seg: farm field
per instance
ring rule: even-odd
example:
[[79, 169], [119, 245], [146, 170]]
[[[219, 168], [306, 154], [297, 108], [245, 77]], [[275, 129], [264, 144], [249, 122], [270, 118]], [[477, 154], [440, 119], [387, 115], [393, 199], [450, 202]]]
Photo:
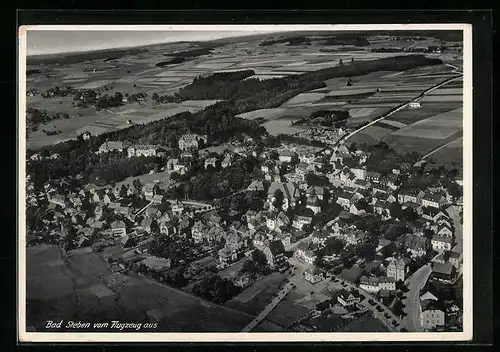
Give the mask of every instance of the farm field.
[[[27, 324], [38, 330], [44, 326], [48, 318], [57, 321], [61, 319], [67, 320], [106, 321], [104, 320], [140, 321], [149, 316], [160, 320], [158, 331], [240, 331], [253, 317], [245, 313], [216, 305], [199, 299], [181, 291], [159, 284], [144, 277], [124, 275], [124, 279], [121, 284], [108, 287], [99, 278], [103, 276], [109, 278], [108, 264], [91, 251], [81, 250], [79, 254], [73, 255], [67, 263], [62, 260], [58, 247], [53, 245], [40, 245], [27, 248]], [[281, 328], [269, 322], [262, 322], [260, 329], [266, 331], [280, 331]], [[45, 284], [50, 277], [51, 285]]]

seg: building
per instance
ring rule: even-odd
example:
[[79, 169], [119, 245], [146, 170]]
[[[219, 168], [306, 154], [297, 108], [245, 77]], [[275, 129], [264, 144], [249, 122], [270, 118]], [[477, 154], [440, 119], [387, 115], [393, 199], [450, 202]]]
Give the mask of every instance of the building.
[[120, 220], [118, 221], [114, 221], [111, 225], [111, 232], [113, 236], [117, 236], [122, 237], [126, 236], [127, 232], [126, 231], [126, 227], [124, 222]]
[[159, 149], [157, 146], [149, 145], [134, 145], [136, 146], [131, 146], [127, 149], [128, 157], [138, 157], [142, 156], [147, 157], [152, 157], [150, 156], [156, 157], [158, 153]]
[[216, 158], [209, 158], [204, 161], [204, 165], [205, 169], [208, 169], [209, 166], [216, 168], [217, 160]]
[[364, 276], [360, 278], [360, 282], [359, 287], [365, 291], [367, 292], [376, 293], [380, 291], [379, 281], [378, 278], [372, 277], [368, 277]]
[[273, 211], [276, 210], [274, 206], [275, 196], [276, 191], [281, 191], [283, 195], [283, 201], [282, 210], [286, 211], [289, 207], [293, 207], [300, 196], [299, 189], [292, 183], [272, 182], [269, 187], [268, 192], [267, 203], [269, 210]]
[[367, 175], [367, 170], [364, 168], [351, 168], [350, 171], [354, 174], [357, 179], [365, 180]]
[[424, 193], [422, 191], [412, 190], [402, 190], [398, 195], [398, 202], [401, 204], [408, 203], [412, 203], [419, 204], [422, 198]]
[[401, 258], [402, 259], [393, 260], [390, 262], [387, 268], [387, 277], [392, 278], [396, 281], [400, 281], [400, 280], [404, 282], [409, 269], [407, 263], [405, 259]]
[[315, 259], [316, 261], [316, 256], [314, 252], [309, 250], [305, 250], [304, 253], [303, 258], [304, 262], [310, 265], [314, 265]]
[[264, 191], [264, 186], [262, 181], [258, 180], [254, 180], [248, 187], [247, 190], [250, 191], [259, 192]]
[[292, 152], [288, 150], [283, 150], [279, 152], [279, 161], [284, 162], [290, 163], [291, 162], [293, 157], [294, 157], [295, 153]]
[[321, 270], [315, 266], [310, 267], [305, 270], [304, 275], [305, 280], [313, 284], [314, 284], [323, 280], [324, 276]]
[[270, 268], [278, 268], [282, 267], [286, 264], [287, 260], [285, 253], [285, 249], [281, 240], [276, 240], [271, 242], [263, 249], [263, 253], [265, 254], [268, 264]]
[[440, 252], [441, 251], [450, 251], [452, 248], [453, 242], [452, 238], [446, 236], [442, 236], [436, 235], [431, 239], [432, 250]]
[[412, 109], [417, 109], [421, 107], [421, 105], [420, 101], [413, 101], [415, 102], [410, 102], [408, 105], [409, 108]]
[[436, 327], [445, 325], [445, 314], [444, 310], [441, 306], [438, 301], [431, 299], [427, 299], [420, 302], [420, 323], [422, 328], [427, 329], [432, 329]]
[[91, 136], [91, 133], [87, 131], [83, 133], [82, 136], [83, 140], [90, 140]]
[[345, 210], [349, 210], [350, 207], [355, 198], [355, 194], [350, 192], [341, 191], [337, 196], [337, 198], [336, 203], [342, 206]]
[[220, 249], [218, 253], [219, 255], [219, 266], [223, 268], [229, 266], [232, 262], [236, 261], [238, 257], [238, 253], [233, 249], [228, 247], [229, 246], [226, 246], [221, 249]]
[[436, 279], [437, 280], [447, 282], [451, 281], [456, 271], [456, 270], [452, 263], [448, 262], [447, 262], [443, 264], [441, 263], [433, 263], [432, 277]]
[[292, 225], [293, 227], [299, 230], [302, 230], [305, 225], [310, 225], [312, 221], [312, 219], [311, 217], [303, 216], [296, 215], [293, 220]]
[[461, 254], [453, 251], [451, 251], [450, 253], [449, 251], [449, 256], [448, 261], [457, 269], [459, 268], [462, 262], [462, 258], [463, 259]]
[[407, 234], [405, 237], [404, 241], [404, 245], [411, 254], [415, 257], [420, 257], [426, 254], [427, 253], [428, 245], [428, 239], [423, 236], [419, 236], [414, 234]]
[[446, 201], [446, 199], [443, 195], [437, 194], [433, 194], [428, 192], [423, 196], [422, 201], [422, 206], [428, 207], [432, 207], [438, 209], [445, 205]]
[[203, 147], [203, 146], [207, 144], [207, 136], [205, 135], [201, 136], [196, 134], [188, 133], [189, 134], [185, 134], [179, 138], [179, 142], [178, 143], [179, 149], [183, 150], [196, 150]]
[[199, 243], [203, 242], [204, 233], [207, 231], [207, 226], [202, 221], [198, 221], [192, 226], [191, 231], [192, 238], [195, 243]]
[[378, 278], [379, 285], [379, 289], [381, 290], [390, 291], [395, 291], [396, 289], [396, 280], [392, 277], [387, 277], [385, 278], [381, 277], [383, 278]]
[[105, 141], [99, 148], [97, 153], [99, 154], [104, 153], [115, 151], [121, 152], [124, 150], [124, 146], [123, 142], [119, 141]]
[[442, 222], [442, 224], [437, 228], [436, 233], [439, 236], [445, 237], [452, 238], [454, 233], [450, 226]]
[[359, 303], [360, 301], [360, 293], [354, 290], [349, 291], [345, 289], [341, 289], [340, 292], [339, 297], [338, 295], [337, 300], [342, 306], [346, 307], [350, 307], [355, 305]]
[[321, 203], [320, 199], [316, 196], [312, 196], [307, 199], [306, 207], [312, 210], [314, 214], [321, 212]]

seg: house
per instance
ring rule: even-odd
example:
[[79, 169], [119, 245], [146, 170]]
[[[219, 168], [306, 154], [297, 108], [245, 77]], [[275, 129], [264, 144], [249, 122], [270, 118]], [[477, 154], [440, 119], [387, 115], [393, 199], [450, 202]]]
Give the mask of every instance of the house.
[[446, 251], [444, 251], [440, 253], [432, 259], [432, 262], [435, 263], [446, 264], [444, 263], [448, 262], [450, 252]]
[[96, 206], [94, 210], [94, 214], [96, 219], [101, 219], [101, 218], [103, 214], [103, 207], [102, 207], [98, 205], [99, 206]]
[[424, 236], [420, 236], [413, 234], [407, 234], [405, 237], [404, 241], [404, 245], [411, 254], [415, 257], [420, 257], [426, 254], [427, 253], [428, 245], [428, 240]]
[[370, 187], [370, 183], [368, 181], [361, 179], [356, 179], [353, 184], [353, 187], [359, 190], [365, 190], [369, 188]]
[[159, 194], [155, 194], [152, 198], [151, 201], [155, 204], [161, 204], [163, 200], [164, 196]]
[[373, 210], [375, 214], [380, 215], [384, 217], [389, 218], [391, 217], [390, 207], [390, 203], [386, 202], [388, 201], [380, 200], [376, 200], [376, 201], [373, 205]]
[[448, 261], [457, 269], [459, 268], [463, 258], [461, 254], [453, 251], [451, 251], [450, 253], [449, 251], [449, 256]]
[[441, 326], [445, 326], [445, 313], [440, 302], [432, 299], [427, 299], [420, 302], [420, 324], [422, 328], [427, 329], [432, 329]]
[[294, 253], [294, 257], [302, 262], [304, 259], [305, 252], [309, 249], [309, 244], [305, 242], [302, 242], [298, 244]]
[[452, 249], [453, 241], [451, 237], [445, 236], [434, 235], [431, 240], [432, 249], [439, 252], [442, 251], [449, 251]]
[[150, 145], [133, 145], [135, 146], [131, 146], [127, 149], [128, 157], [138, 157], [142, 156], [146, 157], [157, 156], [158, 152], [160, 148], [156, 146]]
[[87, 131], [83, 133], [82, 136], [83, 140], [89, 140], [91, 137], [91, 133]]
[[380, 181], [381, 175], [380, 173], [376, 172], [367, 172], [366, 175], [366, 181], [373, 183], [377, 183]]
[[147, 233], [151, 233], [151, 226], [153, 222], [154, 221], [150, 218], [144, 218], [141, 223], [139, 227], [139, 229], [140, 229], [147, 232]]
[[449, 282], [452, 278], [454, 275], [456, 271], [455, 267], [449, 262], [443, 264], [441, 263], [433, 263], [433, 268], [432, 273], [431, 275], [436, 279], [442, 281]]
[[359, 292], [355, 290], [351, 290], [349, 291], [345, 289], [341, 289], [338, 296], [337, 297], [337, 301], [344, 307], [349, 307], [354, 306], [360, 302], [360, 297], [361, 299]]
[[282, 210], [286, 211], [290, 207], [294, 207], [297, 200], [300, 196], [299, 190], [297, 189], [293, 183], [272, 182], [269, 187], [268, 191], [267, 204], [270, 210], [272, 211], [276, 210], [274, 206], [275, 196], [275, 192], [279, 190], [283, 195], [283, 201]]
[[271, 171], [275, 170], [276, 166], [274, 162], [272, 161], [266, 161], [265, 163], [261, 165], [261, 171], [266, 174], [270, 173]]
[[196, 150], [203, 147], [207, 142], [207, 138], [206, 134], [201, 136], [196, 134], [190, 133], [186, 134], [185, 134], [179, 138], [178, 145], [180, 150]]
[[238, 253], [233, 249], [227, 246], [224, 247], [218, 251], [220, 267], [224, 268], [225, 267], [229, 266], [232, 262], [236, 261], [238, 257]]
[[354, 174], [357, 179], [365, 180], [367, 175], [367, 170], [364, 168], [350, 168], [350, 171]]
[[355, 215], [365, 214], [367, 212], [363, 209], [358, 209], [355, 204], [351, 204], [351, 206], [349, 208], [349, 212]]
[[162, 216], [161, 212], [157, 207], [153, 205], [146, 209], [144, 213], [146, 214], [144, 215], [153, 219], [156, 219]]
[[438, 209], [445, 205], [446, 203], [446, 198], [442, 195], [434, 193], [426, 192], [422, 199], [422, 206], [428, 207], [432, 207]]
[[311, 217], [296, 215], [293, 220], [292, 225], [293, 227], [299, 230], [302, 230], [305, 225], [310, 225], [312, 220], [312, 218]]
[[309, 250], [305, 250], [303, 256], [303, 261], [308, 264], [310, 265], [314, 265], [315, 259], [316, 261], [316, 257], [315, 253]]
[[143, 192], [146, 200], [150, 201], [152, 200], [154, 195], [157, 187], [156, 184], [152, 183], [150, 183], [145, 185], [144, 185], [142, 189]]
[[172, 204], [171, 205], [171, 210], [173, 214], [178, 216], [181, 215], [184, 210], [184, 204], [181, 202], [178, 201]]
[[285, 247], [289, 246], [291, 243], [291, 234], [287, 233], [279, 233], [277, 236], [278, 239], [281, 240], [281, 241]]
[[205, 169], [208, 169], [209, 166], [213, 166], [211, 167], [216, 168], [217, 159], [215, 158], [208, 158], [204, 161], [204, 165]]
[[382, 290], [387, 291], [395, 291], [396, 289], [396, 280], [392, 277], [385, 277], [387, 278], [380, 277], [382, 278], [378, 278], [379, 286], [379, 288], [382, 292]]
[[232, 160], [231, 155], [227, 154], [224, 158], [221, 163], [221, 167], [223, 168], [227, 168], [227, 167], [231, 166]]
[[312, 266], [308, 268], [305, 270], [304, 275], [305, 280], [313, 284], [314, 284], [323, 280], [324, 279], [324, 275], [322, 271], [318, 268], [316, 266]]
[[221, 241], [222, 238], [225, 238], [226, 234], [225, 230], [220, 226], [218, 225], [214, 225], [209, 228], [207, 233], [206, 233], [205, 237], [209, 244], [213, 244], [215, 242]]
[[447, 237], [452, 238], [454, 233], [452, 229], [447, 225], [443, 223], [437, 228], [436, 235], [438, 235], [443, 237]]
[[336, 203], [340, 205], [346, 210], [348, 210], [350, 207], [355, 198], [355, 197], [354, 193], [343, 191], [341, 191], [337, 196], [337, 198]]
[[122, 152], [124, 148], [124, 146], [123, 142], [119, 141], [105, 141], [99, 148], [97, 154], [111, 152], [115, 151]]
[[398, 201], [400, 204], [409, 203], [416, 203], [416, 204], [420, 203], [420, 200], [423, 194], [423, 192], [422, 191], [414, 190], [403, 190], [399, 192], [398, 197]]
[[201, 221], [198, 221], [192, 226], [191, 231], [192, 238], [194, 242], [195, 243], [199, 243], [203, 242], [204, 234], [207, 230], [207, 227], [205, 223]]
[[349, 231], [340, 234], [340, 238], [346, 241], [348, 245], [349, 244], [352, 245], [356, 245], [363, 242], [366, 238], [367, 235], [366, 232], [353, 229], [350, 229]]
[[387, 276], [388, 278], [392, 278], [396, 281], [405, 281], [407, 273], [408, 273], [409, 269], [407, 261], [405, 259], [401, 258], [396, 260], [391, 260], [387, 268]]
[[164, 222], [160, 227], [160, 232], [170, 237], [178, 233], [179, 232], [177, 226], [175, 226], [169, 222]]
[[439, 209], [432, 207], [423, 206], [422, 208], [422, 212], [421, 216], [422, 218], [430, 221], [434, 221], [435, 216], [439, 213], [440, 213]]
[[279, 153], [279, 161], [284, 162], [290, 163], [295, 154], [295, 153], [285, 149], [286, 150], [281, 150]]
[[285, 249], [281, 240], [276, 240], [271, 242], [263, 249], [263, 253], [265, 254], [268, 264], [270, 268], [278, 268], [282, 267], [286, 264], [287, 260], [285, 253]]
[[242, 249], [243, 248], [245, 244], [243, 238], [243, 236], [239, 233], [235, 231], [232, 231], [227, 235], [226, 240], [226, 246], [229, 248], [233, 249], [234, 251], [238, 251]]
[[312, 210], [314, 214], [321, 212], [321, 203], [320, 199], [316, 196], [312, 196], [308, 198], [307, 197], [306, 207]]
[[362, 289], [367, 292], [374, 293], [376, 293], [380, 291], [379, 281], [378, 279], [374, 277], [369, 277], [363, 276], [360, 278], [360, 282], [359, 286], [361, 290]]

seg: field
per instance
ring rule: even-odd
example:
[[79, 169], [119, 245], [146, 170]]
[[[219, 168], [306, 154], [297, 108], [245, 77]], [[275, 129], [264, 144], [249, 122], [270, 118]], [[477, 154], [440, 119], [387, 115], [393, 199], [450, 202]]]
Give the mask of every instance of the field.
[[[107, 263], [91, 251], [81, 250], [69, 258], [68, 262], [63, 262], [58, 247], [49, 245], [41, 245], [27, 248], [27, 324], [42, 332], [46, 320], [101, 321], [113, 320], [132, 321], [142, 321], [147, 317], [160, 320], [158, 331], [191, 331], [195, 332], [220, 331], [239, 331], [252, 320], [253, 316], [235, 310], [210, 303], [173, 288], [159, 284], [144, 277], [125, 275], [113, 284], [111, 278], [114, 274], [110, 272]], [[266, 321], [259, 326], [258, 331], [281, 331], [280, 327]]]
[[[53, 62], [59, 64], [46, 64], [39, 60], [27, 66], [41, 70], [28, 78], [27, 89], [34, 88], [43, 91], [56, 85], [69, 85], [79, 89], [99, 88], [107, 85], [112, 88], [105, 94], [146, 92], [150, 97], [153, 93], [164, 94], [174, 94], [181, 88], [192, 82], [194, 78], [214, 73], [252, 69], [256, 74], [246, 79], [256, 78], [263, 80], [299, 74], [332, 67], [344, 62], [356, 62], [391, 57], [397, 54], [371, 52], [371, 49], [383, 46], [394, 47], [398, 45], [427, 45], [436, 41], [433, 37], [415, 42], [369, 38], [375, 41], [368, 46], [360, 47], [349, 45], [328, 45], [325, 52], [325, 44], [321, 37], [314, 37], [309, 46], [291, 45], [281, 43], [261, 47], [262, 38], [223, 45], [216, 45], [211, 54], [192, 57], [180, 63], [157, 67], [156, 63], [169, 59], [171, 53], [199, 48], [198, 43], [176, 43], [151, 46], [137, 51], [131, 50], [118, 53], [116, 59], [110, 60], [104, 55], [90, 55], [85, 61], [61, 58]], [[381, 71], [351, 78], [352, 86], [347, 86], [347, 76], [326, 80], [327, 87], [304, 93], [290, 99], [279, 108], [242, 114], [246, 118], [263, 117], [267, 119], [275, 119], [290, 115], [300, 118], [314, 111], [325, 109], [338, 109], [351, 110], [353, 119], [347, 122], [350, 127], [369, 121], [400, 102], [406, 101], [441, 79], [452, 74], [453, 68], [446, 65], [427, 67], [400, 72]], [[63, 131], [60, 135], [46, 136], [42, 131], [30, 132], [28, 139], [28, 148], [35, 149], [74, 137], [87, 130], [94, 134], [99, 134], [128, 127], [127, 121], [140, 124], [164, 118], [183, 111], [197, 111], [216, 101], [192, 101], [179, 104], [165, 104], [160, 108], [151, 106], [150, 99], [140, 105], [133, 103], [106, 112], [86, 111], [71, 106], [71, 100], [63, 98], [34, 99], [28, 97], [28, 107], [46, 106], [50, 112], [68, 112], [72, 118], [68, 121], [55, 121], [52, 128]], [[459, 103], [459, 98], [455, 96], [457, 86], [450, 86], [454, 91], [443, 92], [444, 99], [428, 96], [426, 104], [440, 104], [445, 100], [449, 105]], [[282, 121], [264, 124], [275, 135], [281, 128], [283, 133], [297, 133], [297, 129]], [[460, 67], [459, 53], [445, 53], [439, 54], [428, 54], [429, 57], [440, 57]], [[301, 114], [296, 108], [310, 108]], [[413, 53], [400, 52], [396, 55], [408, 55]], [[131, 108], [137, 112], [124, 114]]]

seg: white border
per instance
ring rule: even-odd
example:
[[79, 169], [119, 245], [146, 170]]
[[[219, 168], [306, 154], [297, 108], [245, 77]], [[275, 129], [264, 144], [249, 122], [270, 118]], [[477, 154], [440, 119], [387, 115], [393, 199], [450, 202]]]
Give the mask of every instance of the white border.
[[[18, 148], [19, 152], [18, 161], [19, 182], [18, 187], [18, 279], [18, 336], [20, 342], [288, 342], [331, 342], [366, 341], [370, 342], [387, 341], [466, 341], [472, 339], [472, 185], [472, 29], [471, 24], [362, 24], [360, 25], [138, 25], [57, 25], [23, 26], [19, 28], [18, 73], [19, 91]], [[110, 31], [234, 31], [262, 32], [269, 31], [316, 31], [421, 30], [462, 30], [464, 35], [463, 42], [463, 87], [464, 91], [463, 112], [463, 196], [464, 202], [463, 215], [463, 281], [464, 291], [463, 332], [422, 332], [362, 333], [290, 333], [286, 332], [274, 333], [111, 333], [59, 333], [27, 332], [25, 316], [26, 312], [26, 287], [25, 248], [26, 194], [25, 185], [26, 165], [26, 140], [25, 136], [26, 126], [25, 116], [26, 106], [26, 67], [27, 31], [43, 31], [59, 30]]]

